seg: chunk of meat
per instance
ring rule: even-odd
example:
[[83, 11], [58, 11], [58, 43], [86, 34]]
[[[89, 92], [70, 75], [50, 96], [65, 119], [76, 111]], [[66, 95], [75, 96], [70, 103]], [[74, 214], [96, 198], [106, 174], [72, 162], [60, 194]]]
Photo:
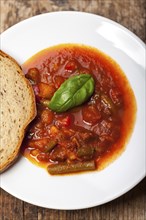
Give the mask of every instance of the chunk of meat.
[[52, 84], [48, 84], [40, 82], [41, 83], [38, 83], [39, 92], [39, 96], [42, 98], [49, 99], [51, 99], [56, 90], [54, 85]]
[[51, 151], [55, 146], [56, 148], [57, 142], [57, 140], [48, 138], [42, 138], [44, 139], [33, 140], [29, 142], [29, 146], [33, 148], [39, 149], [40, 151], [45, 153]]
[[101, 118], [101, 114], [97, 108], [93, 105], [89, 105], [84, 107], [83, 106], [82, 112], [83, 120], [88, 123], [90, 124], [94, 124], [98, 122], [97, 121]]
[[111, 132], [114, 125], [113, 124], [113, 123], [107, 120], [102, 120], [100, 124], [99, 122], [94, 128], [94, 132], [100, 136], [106, 135], [110, 135]]
[[49, 140], [48, 138], [42, 138], [44, 139], [33, 140], [29, 141], [29, 145], [30, 147], [38, 149], [43, 152], [45, 148], [45, 147], [47, 144]]
[[95, 126], [93, 130], [96, 134], [98, 134], [99, 137], [103, 137], [101, 136], [107, 137], [106, 139], [112, 138], [113, 139], [117, 139], [115, 138], [119, 137], [120, 132], [120, 128], [118, 124], [116, 125], [115, 126], [114, 122], [107, 120], [103, 120]]
[[64, 147], [58, 146], [51, 152], [50, 157], [50, 159], [53, 161], [63, 161], [67, 159], [66, 149]]

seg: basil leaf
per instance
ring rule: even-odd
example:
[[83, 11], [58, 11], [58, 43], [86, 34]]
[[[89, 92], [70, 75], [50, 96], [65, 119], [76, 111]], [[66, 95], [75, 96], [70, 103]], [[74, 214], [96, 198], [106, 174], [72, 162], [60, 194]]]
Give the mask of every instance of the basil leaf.
[[93, 77], [89, 74], [82, 74], [75, 76], [71, 77], [65, 81], [55, 93], [52, 98], [49, 104], [49, 108], [54, 111], [59, 112], [64, 112], [76, 106], [78, 106], [85, 102], [93, 93], [94, 91], [94, 81]]

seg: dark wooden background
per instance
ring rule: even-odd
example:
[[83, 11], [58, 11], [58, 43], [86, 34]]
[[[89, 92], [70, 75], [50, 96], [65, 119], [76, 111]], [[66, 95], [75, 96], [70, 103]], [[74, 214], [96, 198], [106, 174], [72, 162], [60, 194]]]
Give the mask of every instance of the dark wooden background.
[[[48, 12], [55, 11], [68, 10], [85, 11], [104, 16], [118, 22], [133, 32], [146, 43], [146, 0], [0, 0], [0, 31], [1, 33], [8, 28], [18, 22], [32, 16], [43, 13]], [[20, 200], [12, 196], [3, 190], [1, 188], [0, 195], [0, 220], [146, 220], [146, 178], [129, 192], [117, 199], [113, 201], [106, 204], [88, 209], [67, 211], [54, 210], [50, 209], [41, 208], [27, 203]]]

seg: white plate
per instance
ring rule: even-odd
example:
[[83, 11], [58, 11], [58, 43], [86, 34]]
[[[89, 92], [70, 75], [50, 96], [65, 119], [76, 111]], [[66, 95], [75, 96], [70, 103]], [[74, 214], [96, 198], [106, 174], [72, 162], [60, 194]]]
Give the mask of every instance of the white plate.
[[135, 129], [128, 145], [124, 153], [114, 162], [102, 171], [64, 176], [51, 176], [43, 169], [39, 168], [32, 164], [25, 158], [21, 157], [17, 163], [1, 175], [1, 187], [8, 192], [18, 198], [27, 202], [43, 207], [59, 209], [80, 209], [99, 205], [115, 199], [132, 188], [144, 178], [145, 173], [145, 45], [141, 40], [125, 28], [118, 24], [108, 19], [98, 16], [90, 14], [78, 12], [56, 12], [44, 14], [30, 18], [17, 24], [10, 28], [1, 35], [1, 46], [3, 50], [15, 58], [21, 64], [34, 54], [39, 51], [50, 46], [62, 43], [80, 43], [98, 48], [109, 55], [117, 61], [123, 69], [133, 88], [136, 98], [138, 109]]

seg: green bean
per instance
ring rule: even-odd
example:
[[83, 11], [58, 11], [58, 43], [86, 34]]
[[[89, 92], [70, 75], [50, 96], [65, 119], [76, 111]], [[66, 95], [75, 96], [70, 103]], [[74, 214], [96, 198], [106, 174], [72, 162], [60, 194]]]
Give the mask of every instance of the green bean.
[[91, 146], [81, 146], [83, 147], [79, 147], [77, 150], [77, 156], [81, 158], [83, 157], [87, 157], [85, 158], [90, 157], [91, 158], [92, 157], [94, 152], [94, 148]]
[[53, 164], [49, 165], [47, 169], [48, 169], [48, 172], [53, 175], [60, 174], [62, 174], [74, 172], [85, 171], [94, 170], [96, 169], [94, 160], [89, 160], [91, 161], [80, 162], [76, 162], [68, 164], [67, 163], [57, 164]]
[[45, 152], [48, 152], [52, 150], [57, 144], [58, 143], [57, 140], [51, 140], [50, 143], [49, 141], [45, 147]]

